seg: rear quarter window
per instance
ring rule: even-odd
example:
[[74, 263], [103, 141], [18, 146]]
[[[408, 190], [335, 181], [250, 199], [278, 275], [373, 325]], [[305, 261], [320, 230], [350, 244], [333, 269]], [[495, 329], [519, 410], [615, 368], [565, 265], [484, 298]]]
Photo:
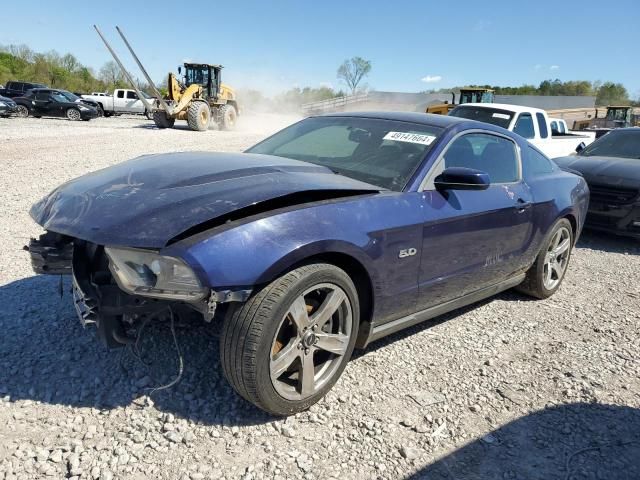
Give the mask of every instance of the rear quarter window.
[[547, 174], [553, 172], [556, 168], [551, 160], [550, 160], [544, 155], [533, 147], [529, 146], [524, 156], [523, 154], [523, 175], [525, 179]]

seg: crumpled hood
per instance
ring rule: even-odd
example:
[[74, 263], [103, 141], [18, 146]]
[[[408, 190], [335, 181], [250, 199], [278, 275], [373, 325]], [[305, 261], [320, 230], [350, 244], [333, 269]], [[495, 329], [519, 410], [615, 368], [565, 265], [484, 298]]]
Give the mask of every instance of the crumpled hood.
[[588, 183], [635, 188], [640, 187], [640, 159], [635, 159], [615, 157], [597, 156], [569, 156], [553, 159], [560, 167], [567, 167], [580, 172]]
[[251, 154], [184, 152], [143, 156], [75, 179], [60, 186], [33, 206], [30, 211], [32, 218], [45, 229], [103, 245], [160, 248], [175, 237], [191, 228], [238, 209], [294, 193], [317, 191], [355, 191], [363, 193], [381, 191], [381, 188], [336, 174], [327, 168], [300, 161], [272, 156]]

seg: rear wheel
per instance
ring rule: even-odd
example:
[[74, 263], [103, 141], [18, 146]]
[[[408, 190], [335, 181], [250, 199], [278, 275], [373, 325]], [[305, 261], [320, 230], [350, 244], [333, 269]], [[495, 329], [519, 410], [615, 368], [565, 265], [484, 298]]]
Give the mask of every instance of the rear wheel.
[[187, 111], [187, 122], [190, 129], [197, 131], [207, 131], [210, 121], [211, 113], [209, 105], [201, 101], [192, 102]]
[[104, 110], [100, 104], [98, 104], [96, 108], [98, 115], [98, 117], [102, 117], [106, 115], [105, 114]]
[[74, 121], [78, 121], [81, 119], [81, 115], [79, 110], [75, 108], [68, 108], [66, 112], [66, 116], [69, 120]]
[[16, 115], [21, 118], [25, 118], [29, 116], [29, 111], [27, 107], [23, 105], [18, 105], [17, 108]]
[[233, 105], [222, 105], [219, 110], [219, 128], [222, 130], [230, 130], [234, 129], [237, 121], [237, 111]]
[[221, 338], [221, 360], [225, 377], [240, 395], [263, 410], [276, 415], [289, 415], [306, 409], [318, 401], [330, 390], [342, 373], [353, 351], [358, 330], [359, 312], [357, 292], [350, 277], [342, 270], [330, 264], [311, 264], [296, 269], [275, 280], [258, 292], [249, 300], [232, 312], [225, 321]]
[[161, 129], [170, 128], [174, 127], [175, 119], [167, 117], [166, 112], [161, 110], [153, 112], [153, 120], [156, 126]]
[[573, 245], [573, 233], [571, 223], [564, 218], [557, 221], [547, 236], [539, 253], [533, 265], [528, 271], [522, 284], [517, 287], [519, 291], [540, 299], [548, 298], [558, 290], [564, 278], [569, 261]]

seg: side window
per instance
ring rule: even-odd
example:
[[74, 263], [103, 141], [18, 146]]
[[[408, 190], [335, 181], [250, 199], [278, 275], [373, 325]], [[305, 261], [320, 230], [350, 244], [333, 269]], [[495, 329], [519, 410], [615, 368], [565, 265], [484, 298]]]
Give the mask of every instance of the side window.
[[516, 133], [527, 139], [534, 138], [535, 134], [533, 122], [531, 114], [527, 113], [521, 113], [518, 118], [514, 127], [514, 133]]
[[538, 124], [538, 128], [540, 133], [540, 137], [543, 138], [547, 138], [548, 136], [548, 131], [547, 122], [545, 117], [542, 113], [538, 112], [537, 114], [536, 112], [536, 117]]
[[138, 99], [138, 97], [136, 93], [132, 91], [127, 91], [127, 99]]
[[46, 91], [44, 92], [38, 92], [36, 95], [36, 100], [45, 101], [51, 99], [49, 98], [50, 92]]
[[117, 93], [117, 98], [124, 98], [124, 90], [118, 90]]
[[554, 134], [559, 133], [558, 122], [556, 121], [552, 121], [550, 124], [551, 130], [553, 135]]
[[560, 133], [564, 134], [567, 133], [564, 122], [560, 122], [559, 125], [559, 129]]
[[547, 158], [547, 157], [531, 146], [530, 145], [523, 159], [523, 173], [526, 179], [535, 176], [550, 173], [554, 171], [554, 167], [552, 161]]
[[510, 183], [519, 180], [519, 168], [515, 145], [512, 141], [505, 138], [488, 134], [474, 133], [459, 137], [448, 147], [444, 155], [444, 167], [465, 167], [483, 171], [489, 174], [491, 183]]

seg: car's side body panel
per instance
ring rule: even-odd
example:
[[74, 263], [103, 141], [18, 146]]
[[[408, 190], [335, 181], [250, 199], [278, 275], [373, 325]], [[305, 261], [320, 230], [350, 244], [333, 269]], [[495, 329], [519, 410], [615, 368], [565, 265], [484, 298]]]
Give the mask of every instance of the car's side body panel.
[[[308, 258], [322, 254], [340, 253], [352, 257], [364, 267], [371, 278], [375, 300], [375, 319], [381, 321], [410, 311], [415, 305], [417, 297], [417, 278], [420, 262], [421, 242], [424, 211], [421, 207], [422, 195], [418, 193], [408, 194], [390, 192], [307, 206], [268, 216], [234, 226], [225, 226], [205, 232], [194, 238], [168, 246], [163, 253], [184, 258], [204, 275], [204, 282], [215, 288], [227, 288], [253, 286], [267, 283], [285, 271]], [[400, 257], [401, 251], [415, 248], [417, 254]]]

